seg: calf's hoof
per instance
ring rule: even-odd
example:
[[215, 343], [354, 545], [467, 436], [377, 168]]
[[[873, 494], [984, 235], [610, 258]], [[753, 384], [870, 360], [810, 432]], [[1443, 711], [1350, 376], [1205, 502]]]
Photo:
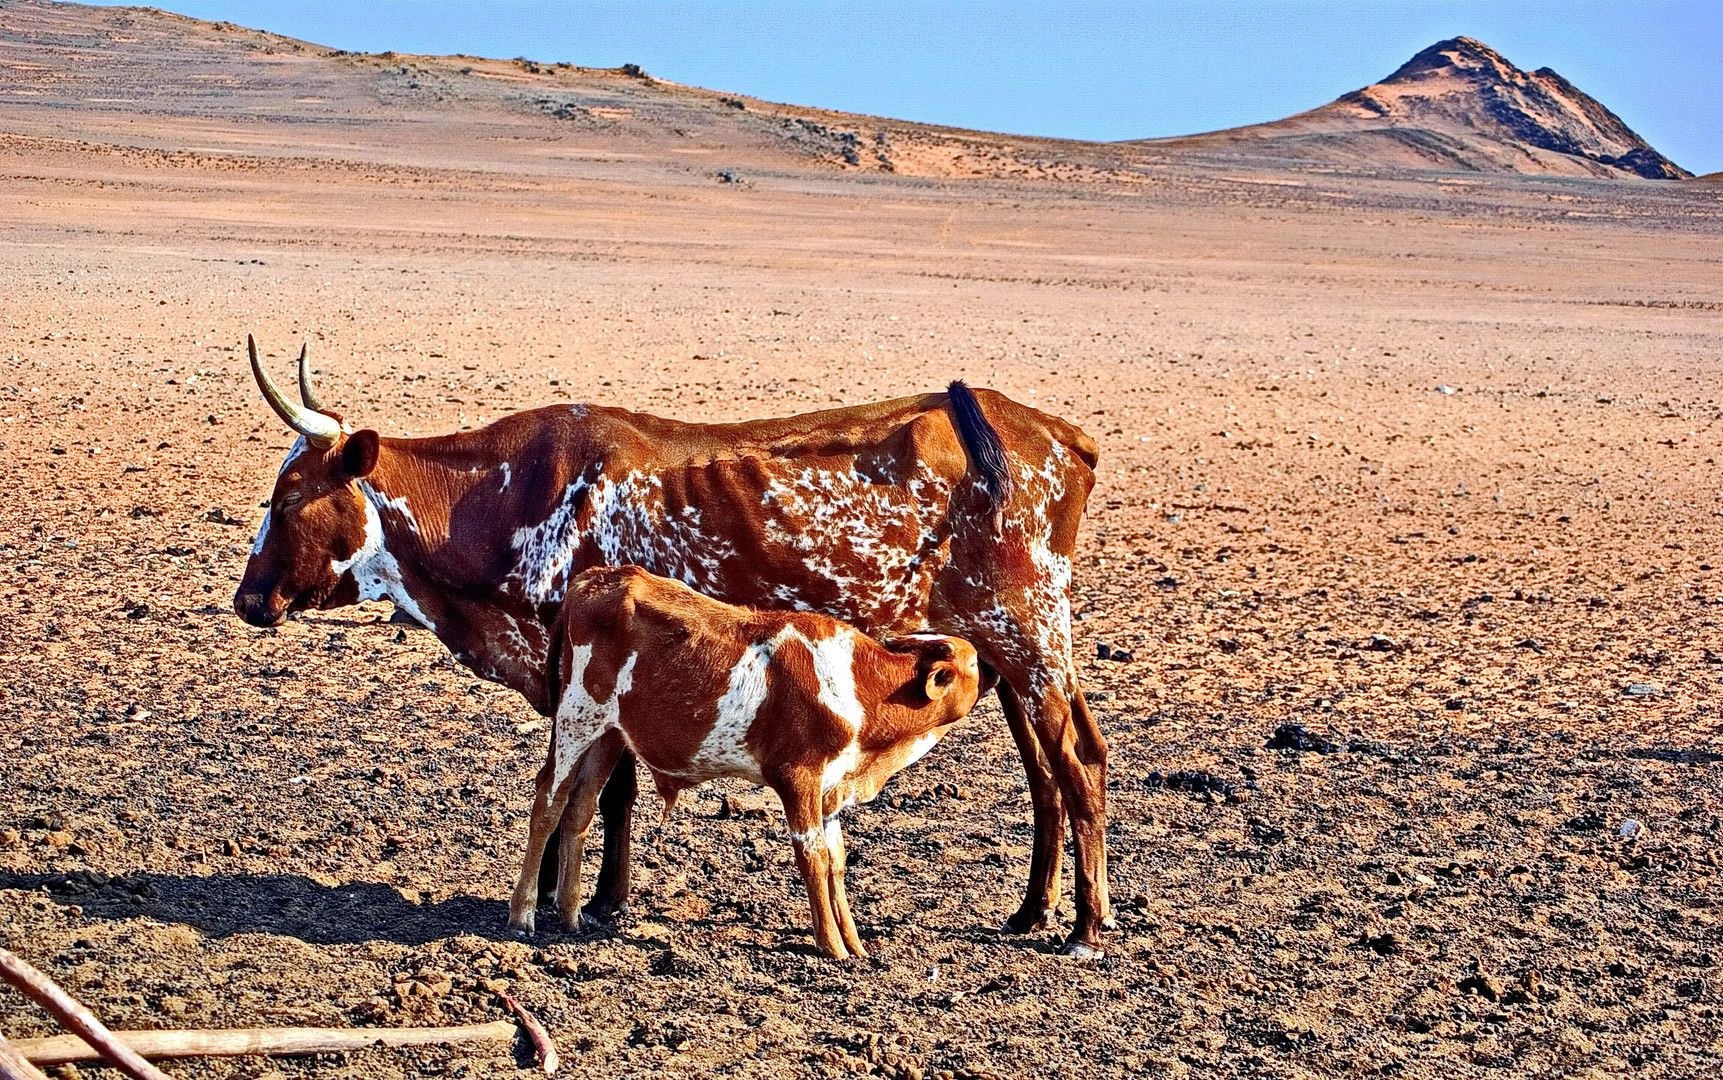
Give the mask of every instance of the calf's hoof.
[[534, 912], [530, 911], [523, 914], [511, 916], [508, 922], [508, 927], [516, 936], [525, 937], [533, 935], [536, 930], [536, 918]]
[[1052, 925], [1057, 909], [1031, 909], [1026, 907], [1020, 909], [1006, 920], [1000, 927], [1001, 934], [1016, 935], [1031, 933], [1047, 929]]

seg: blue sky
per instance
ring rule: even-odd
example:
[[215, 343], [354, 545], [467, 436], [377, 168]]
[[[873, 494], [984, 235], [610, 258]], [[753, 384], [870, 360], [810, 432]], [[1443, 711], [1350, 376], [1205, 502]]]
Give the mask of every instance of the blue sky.
[[1254, 2], [1076, 2], [1048, 4], [954, 0], [813, 2], [551, 2], [547, 0], [169, 0], [170, 11], [261, 28], [348, 50], [470, 54], [613, 66], [629, 61], [667, 79], [779, 101], [988, 130], [1102, 140], [1182, 134], [1281, 118], [1380, 79], [1422, 47], [1460, 33], [1481, 39], [1524, 69], [1551, 66], [1615, 112], [1666, 155], [1695, 172], [1723, 171], [1723, 0], [1540, 3], [1536, 1], [1435, 3], [1261, 0]]

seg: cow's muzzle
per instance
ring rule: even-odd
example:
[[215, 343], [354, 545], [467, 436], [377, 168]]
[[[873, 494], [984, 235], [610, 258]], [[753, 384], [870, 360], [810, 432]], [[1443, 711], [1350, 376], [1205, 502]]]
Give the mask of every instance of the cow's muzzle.
[[234, 597], [234, 609], [241, 619], [248, 624], [257, 627], [273, 627], [283, 622], [287, 614], [286, 605], [278, 603], [271, 593], [240, 591]]

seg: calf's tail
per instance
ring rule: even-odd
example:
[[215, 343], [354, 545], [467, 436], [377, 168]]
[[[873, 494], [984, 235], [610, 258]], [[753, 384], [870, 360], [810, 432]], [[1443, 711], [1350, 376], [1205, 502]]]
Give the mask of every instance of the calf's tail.
[[1010, 500], [1013, 485], [1005, 446], [998, 432], [984, 414], [972, 389], [962, 379], [951, 382], [947, 392], [956, 428], [969, 460], [982, 477], [988, 491], [995, 527], [1000, 525], [1004, 505]]

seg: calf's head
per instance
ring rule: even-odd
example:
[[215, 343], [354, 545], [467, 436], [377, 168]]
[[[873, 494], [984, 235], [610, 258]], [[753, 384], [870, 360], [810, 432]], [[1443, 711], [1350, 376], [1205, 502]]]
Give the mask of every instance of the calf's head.
[[975, 648], [962, 638], [927, 635], [916, 635], [883, 642], [887, 650], [913, 662], [913, 672], [892, 697], [892, 703], [918, 710], [930, 710], [938, 725], [955, 722], [967, 714], [981, 696], [996, 684], [997, 678], [991, 670], [980, 663]]
[[374, 470], [380, 447], [375, 431], [346, 432], [338, 418], [323, 410], [311, 389], [306, 350], [299, 357], [300, 404], [285, 397], [261, 368], [254, 342], [248, 339], [251, 366], [260, 391], [281, 419], [300, 436], [283, 464], [234, 601], [235, 611], [253, 626], [277, 626], [293, 611], [341, 606], [358, 600], [358, 586], [350, 571], [369, 541], [368, 505], [356, 482]]

